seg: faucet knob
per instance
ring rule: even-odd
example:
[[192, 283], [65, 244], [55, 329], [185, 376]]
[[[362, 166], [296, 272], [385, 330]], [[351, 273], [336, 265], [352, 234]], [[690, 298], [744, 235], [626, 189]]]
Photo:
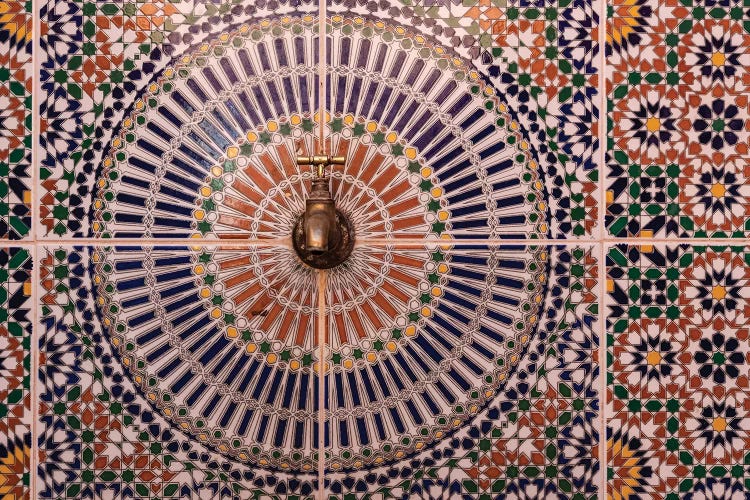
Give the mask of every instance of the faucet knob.
[[297, 165], [321, 165], [325, 166], [330, 165], [344, 165], [346, 160], [344, 156], [316, 155], [312, 156], [297, 156]]

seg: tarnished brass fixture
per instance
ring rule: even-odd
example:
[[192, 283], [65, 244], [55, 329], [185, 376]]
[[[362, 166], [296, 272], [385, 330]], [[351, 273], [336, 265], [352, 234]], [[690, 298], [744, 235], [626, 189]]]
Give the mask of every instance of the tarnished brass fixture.
[[310, 195], [306, 201], [305, 213], [297, 220], [292, 237], [294, 247], [302, 261], [315, 268], [328, 269], [341, 264], [351, 254], [354, 244], [354, 234], [352, 226], [346, 217], [335, 208], [335, 204], [330, 191], [330, 178], [326, 173], [326, 167], [330, 165], [342, 165], [346, 162], [344, 157], [322, 155], [302, 156], [297, 158], [297, 163], [301, 165], [311, 165], [317, 167], [316, 176], [312, 182]]

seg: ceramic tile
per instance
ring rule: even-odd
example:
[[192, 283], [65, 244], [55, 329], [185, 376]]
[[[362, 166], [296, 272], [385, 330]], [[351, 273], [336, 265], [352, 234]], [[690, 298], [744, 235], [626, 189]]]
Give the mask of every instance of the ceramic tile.
[[[309, 125], [312, 118], [307, 96], [314, 82], [302, 78], [317, 56], [311, 42], [317, 4], [311, 1], [262, 1], [245, 3], [164, 2], [84, 3], [49, 0], [39, 5], [42, 30], [41, 55], [39, 233], [47, 237], [114, 237], [118, 236], [175, 237], [204, 233], [208, 208], [193, 205], [204, 201], [201, 193], [224, 182], [215, 169], [246, 160], [248, 145], [268, 150], [261, 167], [271, 188], [277, 180], [274, 168], [282, 145], [267, 141], [276, 131], [283, 135], [291, 122]], [[229, 223], [230, 235], [245, 230]], [[237, 211], [238, 206], [227, 203], [225, 209]], [[245, 52], [237, 44], [247, 43]], [[236, 203], [250, 203], [241, 197]]]
[[612, 498], [634, 499], [639, 498], [747, 498], [750, 485], [748, 369], [750, 350], [748, 342], [748, 286], [750, 254], [746, 246], [718, 247], [675, 245], [622, 246], [610, 247], [607, 257], [607, 289], [608, 383], [607, 400], [609, 467], [609, 493]]
[[328, 276], [326, 295], [329, 314], [328, 392], [327, 498], [581, 498], [596, 499], [602, 479], [598, 457], [599, 427], [598, 299], [600, 258], [595, 247], [570, 248], [541, 246], [465, 247], [446, 245], [405, 248], [368, 246], [357, 248], [349, 263], [334, 269]]
[[32, 146], [31, 101], [33, 67], [32, 62], [32, 15], [30, 2], [8, 0], [0, 3], [0, 110], [0, 176], [0, 239], [18, 240], [29, 236], [31, 225], [31, 150]]
[[37, 492], [43, 498], [310, 498], [317, 489], [317, 360], [315, 348], [317, 301], [315, 273], [298, 262], [288, 249], [276, 247], [47, 247], [40, 250], [39, 315], [39, 419], [37, 425], [39, 449]]
[[31, 428], [30, 343], [32, 324], [32, 248], [7, 247], [0, 250], [0, 302], [0, 416], [0, 494], [4, 498], [31, 499], [29, 488], [30, 478]]
[[750, 156], [750, 124], [747, 94], [750, 88], [750, 31], [747, 20], [750, 15], [750, 4], [746, 1], [707, 2], [644, 0], [634, 2], [617, 0], [609, 6], [607, 88], [609, 100], [609, 136], [606, 221], [610, 234], [617, 236], [698, 237], [744, 237], [750, 234], [750, 217], [746, 165]]
[[[393, 143], [397, 151], [411, 150], [414, 158], [394, 158], [408, 165], [411, 172], [427, 166], [427, 174], [412, 181], [422, 187], [426, 181], [442, 192], [443, 199], [431, 199], [421, 203], [441, 202], [448, 234], [466, 237], [561, 238], [598, 235], [598, 107], [599, 49], [597, 44], [600, 2], [562, 0], [547, 2], [476, 0], [430, 0], [369, 2], [362, 0], [327, 0], [334, 27], [331, 35], [332, 113], [343, 121], [343, 132], [352, 127], [371, 127], [373, 132], [392, 139], [379, 147], [376, 163], [391, 160]], [[366, 134], [343, 146], [349, 149], [366, 139]], [[405, 228], [417, 234], [422, 228]]]
[[[43, 234], [67, 236], [190, 236], [258, 238], [286, 236], [298, 211], [309, 170], [294, 165], [294, 154], [311, 152], [315, 136], [317, 27], [315, 16], [290, 21], [283, 16], [314, 11], [313, 6], [275, 6], [229, 14], [233, 23], [268, 20], [263, 26], [234, 34], [219, 11], [203, 11], [189, 3], [169, 5], [146, 16], [138, 6], [87, 8], [52, 3], [42, 8], [43, 29], [50, 34], [44, 43], [42, 123], [43, 147], [40, 220]], [[408, 23], [367, 21], [353, 13], [331, 17], [330, 58], [353, 63], [332, 65], [328, 130], [337, 151], [346, 152], [351, 164], [335, 173], [354, 217], [364, 217], [365, 234], [380, 238], [430, 234], [483, 238], [552, 238], [594, 234], [596, 218], [596, 109], [593, 103], [597, 80], [594, 5], [548, 7], [545, 11], [548, 51], [528, 54], [520, 47], [540, 44], [528, 20], [540, 16], [538, 7], [509, 8], [507, 13], [487, 13], [477, 6], [459, 14], [477, 45], [453, 50], [454, 37], [427, 38]], [[487, 22], [502, 23], [511, 15], [526, 31], [503, 53], [504, 38], [490, 36]], [[379, 172], [370, 179], [361, 179], [364, 167]], [[431, 20], [439, 25], [452, 25], [450, 19]], [[209, 208], [195, 207], [210, 197]], [[529, 78], [534, 70], [545, 77]], [[555, 87], [554, 96], [542, 90]]]

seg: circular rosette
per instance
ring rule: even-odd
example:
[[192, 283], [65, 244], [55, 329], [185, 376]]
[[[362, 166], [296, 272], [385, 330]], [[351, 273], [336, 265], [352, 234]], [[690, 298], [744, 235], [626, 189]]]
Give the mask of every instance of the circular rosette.
[[333, 270], [328, 277], [327, 292], [330, 355], [324, 367], [329, 375], [328, 427], [332, 430], [327, 467], [333, 470], [367, 468], [402, 459], [438, 443], [480, 412], [500, 391], [518, 365], [537, 328], [546, 285], [548, 252], [546, 248], [518, 247], [494, 247], [454, 248], [447, 246], [412, 249], [368, 246], [356, 248], [349, 262]]
[[284, 18], [241, 28], [219, 36], [179, 59], [148, 87], [124, 122], [100, 171], [92, 213], [94, 234], [99, 237], [191, 237], [265, 239], [288, 238], [303, 209], [313, 171], [296, 165], [295, 156], [318, 153], [315, 143], [321, 120], [331, 154], [346, 156], [346, 166], [332, 168], [334, 198], [339, 209], [352, 221], [357, 239], [408, 238], [419, 239], [498, 238], [545, 238], [548, 232], [548, 208], [537, 161], [519, 125], [503, 101], [470, 65], [423, 37], [398, 26], [363, 19], [334, 17], [331, 21], [330, 97], [325, 117], [317, 114], [317, 24], [313, 18]]
[[317, 434], [317, 406], [318, 363], [316, 353], [317, 279], [314, 271], [300, 263], [293, 251], [281, 247], [258, 247], [242, 248], [99, 248], [94, 255], [94, 280], [103, 321], [119, 359], [147, 400], [179, 429], [219, 451], [240, 461], [285, 470], [314, 471], [315, 447], [313, 436]]

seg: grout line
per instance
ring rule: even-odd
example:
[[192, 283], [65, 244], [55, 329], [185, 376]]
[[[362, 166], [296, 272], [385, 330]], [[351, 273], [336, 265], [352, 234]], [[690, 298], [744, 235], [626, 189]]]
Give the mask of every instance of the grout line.
[[290, 238], [261, 239], [217, 239], [177, 238], [134, 238], [112, 239], [90, 238], [74, 238], [44, 239], [38, 240], [32, 243], [49, 246], [63, 245], [70, 246], [152, 246], [185, 246], [189, 247], [200, 246], [225, 246], [229, 247], [240, 246], [279, 246], [291, 248]]
[[[584, 239], [523, 239], [517, 238], [509, 239], [487, 238], [449, 239], [445, 240], [412, 238], [366, 238], [355, 240], [355, 247], [386, 245], [400, 247], [450, 246], [454, 247], [484, 245], [521, 245], [536, 246], [540, 245], [561, 246], [588, 246], [603, 243], [611, 245], [645, 245], [658, 244], [708, 246], [722, 245], [731, 246], [750, 246], [750, 238], [633, 238], [614, 238]], [[21, 240], [10, 242], [15, 246], [39, 245], [46, 246], [94, 246], [98, 247], [129, 246], [143, 247], [148, 246], [175, 246], [188, 247], [205, 246], [234, 248], [262, 246], [292, 248], [290, 238], [258, 239], [213, 239], [173, 238], [150, 238], [136, 239], [132, 238], [114, 239], [86, 238], [64, 238], [56, 239], [43, 238], [31, 240]]]
[[606, 259], [608, 230], [606, 226], [607, 199], [606, 194], [606, 178], [607, 170], [606, 157], [608, 145], [607, 131], [608, 113], [607, 85], [606, 33], [608, 28], [607, 13], [607, 0], [599, 0], [599, 25], [598, 36], [600, 56], [600, 76], [598, 82], [600, 97], [599, 128], [598, 127], [600, 150], [599, 148], [600, 167], [599, 171], [600, 203], [598, 212], [599, 220], [599, 246], [600, 250], [599, 273], [599, 348], [600, 394], [599, 399], [600, 417], [599, 438], [600, 484], [599, 499], [607, 500], [607, 438], [606, 434], [607, 416], [607, 375], [608, 369], [606, 363], [607, 342], [606, 337]]
[[602, 241], [609, 244], [617, 244], [619, 243], [633, 245], [656, 244], [668, 244], [681, 245], [685, 244], [699, 246], [726, 245], [746, 245], [750, 244], [750, 238], [745, 237], [741, 238], [639, 238], [635, 237], [619, 238], [604, 238]]
[[326, 410], [325, 406], [326, 398], [326, 372], [325, 368], [326, 346], [326, 329], [327, 325], [326, 302], [327, 270], [320, 270], [317, 272], [318, 300], [318, 318], [317, 327], [319, 352], [318, 367], [318, 432], [318, 492], [319, 500], [323, 500], [325, 496], [325, 427]]
[[607, 0], [599, 0], [599, 25], [598, 34], [600, 66], [599, 71], [598, 87], [600, 102], [598, 134], [599, 140], [599, 197], [600, 205], [598, 210], [599, 228], [599, 238], [603, 240], [607, 237], [607, 229], [605, 226], [605, 216], [607, 208], [606, 199], [606, 184], [605, 180], [607, 167], [606, 160], [606, 156], [608, 144], [607, 137], [607, 122], [608, 118], [606, 86], [607, 71], [606, 48], [606, 32], [608, 28], [607, 19]]
[[600, 473], [601, 477], [599, 498], [603, 500], [607, 499], [607, 473], [608, 457], [606, 428], [607, 424], [607, 377], [608, 371], [607, 364], [607, 333], [606, 322], [607, 318], [606, 307], [607, 298], [606, 281], [606, 258], [607, 246], [603, 241], [600, 245], [599, 280], [599, 347], [598, 351], [600, 371], [599, 398], [600, 415], [599, 440], [599, 449]]
[[30, 385], [31, 423], [30, 427], [31, 437], [31, 454], [29, 462], [30, 472], [30, 498], [38, 498], [37, 489], [38, 460], [39, 454], [38, 444], [37, 423], [39, 419], [39, 390], [38, 386], [39, 352], [39, 309], [38, 305], [40, 276], [39, 246], [35, 245], [31, 247], [32, 269], [32, 289], [31, 293], [32, 303], [32, 322], [29, 342], [30, 348]]

